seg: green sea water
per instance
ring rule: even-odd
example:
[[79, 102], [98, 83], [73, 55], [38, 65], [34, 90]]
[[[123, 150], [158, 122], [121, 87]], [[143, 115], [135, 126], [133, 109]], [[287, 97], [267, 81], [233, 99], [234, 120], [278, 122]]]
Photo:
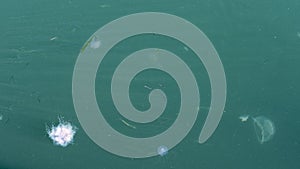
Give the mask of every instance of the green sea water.
[[[183, 1], [157, 1], [115, 0], [111, 1], [91, 0], [84, 1], [76, 0], [2, 0], [0, 8], [0, 160], [0, 169], [37, 169], [41, 168], [72, 169], [166, 169], [170, 168], [179, 169], [189, 168], [196, 169], [300, 169], [300, 107], [299, 103], [300, 85], [300, 4], [299, 0], [247, 1], [230, 0], [202, 1], [193, 0]], [[120, 17], [139, 12], [160, 12], [172, 14], [188, 20], [204, 32], [214, 45], [224, 66], [227, 83], [227, 92], [226, 105], [221, 122], [211, 138], [203, 144], [198, 144], [198, 137], [206, 118], [210, 105], [211, 96], [209, 78], [201, 61], [180, 42], [159, 35], [141, 35], [124, 40], [112, 49], [99, 68], [96, 79], [96, 94], [99, 107], [103, 110], [105, 118], [115, 130], [132, 137], [149, 137], [162, 132], [172, 125], [180, 107], [180, 92], [175, 80], [165, 72], [150, 70], [137, 75], [130, 86], [130, 95], [132, 103], [138, 110], [147, 110], [149, 106], [147, 88], [146, 84], [152, 88], [163, 89], [168, 99], [168, 104], [161, 119], [148, 125], [133, 124], [125, 120], [117, 111], [110, 95], [110, 80], [115, 69], [122, 59], [134, 51], [150, 47], [163, 48], [175, 53], [183, 59], [192, 70], [198, 82], [201, 95], [201, 106], [195, 125], [186, 137], [163, 157], [158, 156], [141, 159], [134, 159], [121, 157], [106, 151], [93, 142], [84, 131], [77, 118], [72, 99], [72, 78], [75, 63], [81, 49], [90, 36], [102, 26]], [[46, 126], [57, 125], [59, 116], [70, 122], [78, 128], [73, 144], [63, 147], [54, 145], [47, 135]], [[257, 138], [252, 117], [264, 116], [271, 120], [275, 126], [275, 133], [271, 140], [261, 144]], [[242, 115], [250, 115], [249, 119], [244, 123], [238, 118]]]

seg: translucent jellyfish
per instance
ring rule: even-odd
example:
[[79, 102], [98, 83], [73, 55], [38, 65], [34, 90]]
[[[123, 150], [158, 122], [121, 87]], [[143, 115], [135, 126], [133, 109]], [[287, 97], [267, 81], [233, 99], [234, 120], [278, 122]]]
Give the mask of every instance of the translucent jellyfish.
[[168, 148], [166, 146], [162, 145], [163, 146], [159, 146], [157, 149], [157, 153], [161, 156], [163, 156], [167, 154], [168, 152]]
[[254, 126], [256, 135], [259, 142], [262, 144], [272, 139], [275, 133], [275, 128], [274, 124], [271, 120], [266, 117], [262, 116], [260, 116], [252, 118], [254, 122]]
[[59, 124], [56, 126], [52, 125], [51, 128], [47, 127], [46, 128], [47, 133], [49, 137], [50, 138], [51, 138], [54, 144], [57, 145], [64, 147], [65, 147], [71, 143], [73, 143], [73, 139], [77, 129], [75, 126], [71, 125], [71, 123], [63, 121], [60, 117], [59, 119]]
[[93, 37], [90, 43], [90, 47], [94, 49], [96, 49], [100, 47], [101, 43], [100, 39], [99, 41], [97, 37]]

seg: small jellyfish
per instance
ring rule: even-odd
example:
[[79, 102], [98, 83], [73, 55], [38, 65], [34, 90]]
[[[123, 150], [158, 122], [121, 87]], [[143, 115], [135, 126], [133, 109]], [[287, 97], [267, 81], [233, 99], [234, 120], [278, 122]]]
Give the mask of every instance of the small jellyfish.
[[257, 136], [258, 141], [262, 144], [272, 139], [275, 133], [275, 128], [274, 124], [271, 120], [266, 117], [262, 116], [260, 116], [252, 118], [254, 122], [254, 126], [255, 132]]
[[60, 117], [59, 119], [59, 124], [56, 126], [52, 125], [51, 128], [50, 128], [46, 126], [46, 130], [49, 137], [50, 138], [52, 139], [54, 144], [57, 145], [64, 147], [65, 147], [71, 143], [73, 143], [73, 139], [77, 129], [75, 126], [71, 125], [71, 123], [63, 121]]
[[99, 41], [97, 37], [93, 37], [90, 43], [90, 47], [94, 49], [96, 49], [100, 47], [101, 43], [100, 39]]
[[165, 156], [168, 152], [168, 148], [166, 146], [162, 145], [163, 146], [159, 146], [157, 149], [157, 153], [161, 156]]

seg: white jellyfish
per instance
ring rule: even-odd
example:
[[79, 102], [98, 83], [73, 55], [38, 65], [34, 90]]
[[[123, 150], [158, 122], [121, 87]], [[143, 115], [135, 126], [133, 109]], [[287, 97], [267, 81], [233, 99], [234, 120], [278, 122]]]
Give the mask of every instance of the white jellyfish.
[[157, 149], [157, 153], [161, 156], [165, 156], [168, 152], [168, 148], [166, 146], [162, 145], [163, 146], [159, 146]]
[[100, 47], [101, 46], [101, 42], [97, 37], [93, 37], [90, 43], [90, 47], [94, 49], [96, 49]]
[[70, 123], [62, 120], [62, 118], [59, 118], [59, 124], [56, 126], [52, 125], [51, 128], [50, 128], [46, 126], [46, 130], [49, 137], [50, 138], [51, 138], [54, 144], [57, 145], [64, 147], [65, 147], [71, 143], [73, 143], [73, 139], [76, 132], [77, 128]]

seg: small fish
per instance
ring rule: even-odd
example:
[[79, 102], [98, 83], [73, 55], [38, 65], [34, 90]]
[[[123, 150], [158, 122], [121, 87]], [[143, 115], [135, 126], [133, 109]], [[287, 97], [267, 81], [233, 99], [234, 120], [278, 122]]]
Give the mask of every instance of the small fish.
[[249, 119], [249, 115], [243, 115], [239, 116], [239, 119], [242, 121], [240, 122], [245, 122]]
[[59, 37], [55, 36], [51, 38], [50, 37], [50, 41], [53, 41], [59, 39], [57, 38]]
[[136, 127], [131, 124], [130, 124], [124, 120], [122, 118], [121, 120], [125, 125], [134, 129], [136, 129]]

